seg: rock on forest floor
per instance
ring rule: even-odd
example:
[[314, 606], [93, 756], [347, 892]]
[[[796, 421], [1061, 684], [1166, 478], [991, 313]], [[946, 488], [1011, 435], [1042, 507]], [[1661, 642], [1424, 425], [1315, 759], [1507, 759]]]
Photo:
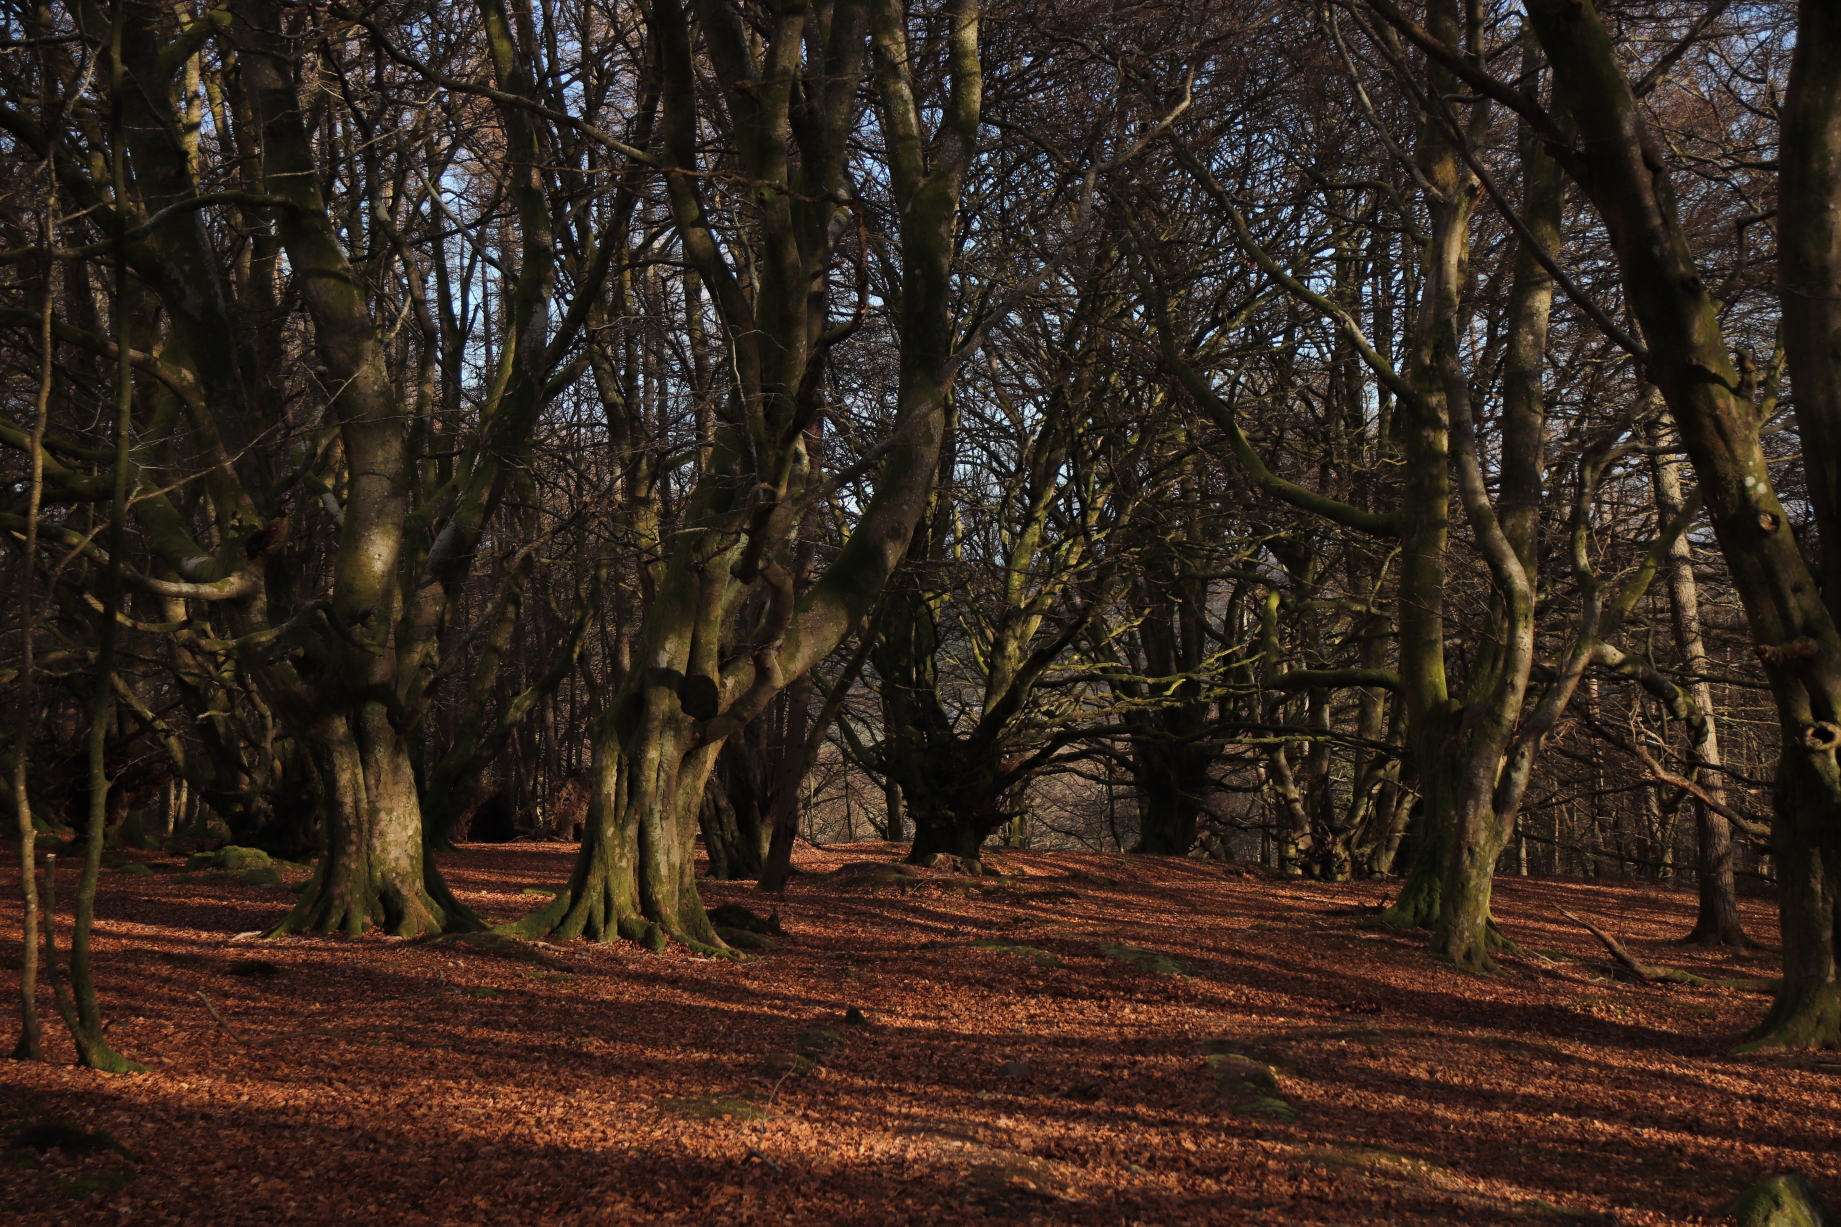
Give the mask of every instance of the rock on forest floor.
[[[228, 876], [179, 882], [173, 857], [134, 853], [153, 873], [105, 871], [96, 949], [112, 1044], [152, 1072], [112, 1078], [73, 1067], [69, 1042], [53, 1022], [51, 1065], [0, 1062], [0, 1217], [10, 1224], [866, 1224], [1677, 1224], [1721, 1221], [1714, 1207], [1760, 1176], [1796, 1171], [1831, 1197], [1841, 1188], [1836, 1116], [1841, 1067], [1806, 1057], [1729, 1055], [1766, 1000], [1753, 994], [1614, 981], [1595, 941], [1557, 915], [1566, 907], [1622, 937], [1636, 957], [1720, 977], [1775, 975], [1774, 961], [1688, 954], [1667, 944], [1692, 918], [1690, 892], [1597, 879], [1504, 879], [1496, 897], [1501, 928], [1527, 951], [1487, 978], [1461, 974], [1427, 954], [1422, 939], [1373, 927], [1388, 885], [1285, 882], [1244, 866], [1109, 855], [1002, 853], [1004, 878], [830, 874], [844, 864], [895, 859], [893, 845], [800, 850], [801, 877], [776, 905], [742, 885], [706, 882], [706, 900], [778, 911], [785, 939], [746, 964], [576, 942], [534, 947], [362, 938], [236, 939], [278, 918], [290, 896]], [[442, 863], [462, 899], [500, 920], [530, 911], [568, 873], [572, 845], [468, 846]], [[0, 878], [0, 936], [17, 966], [17, 865]], [[1745, 901], [1750, 932], [1774, 940], [1775, 917], [1765, 900]]]

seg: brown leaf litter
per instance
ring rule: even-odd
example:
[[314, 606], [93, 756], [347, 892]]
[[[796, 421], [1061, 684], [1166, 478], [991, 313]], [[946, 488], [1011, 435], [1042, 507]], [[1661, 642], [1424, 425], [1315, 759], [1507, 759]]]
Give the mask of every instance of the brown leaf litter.
[[[1642, 957], [1715, 979], [1772, 975], [1772, 962], [1671, 949], [1693, 914], [1690, 892], [1600, 879], [1505, 879], [1497, 894], [1499, 923], [1526, 950], [1489, 978], [1464, 975], [1426, 953], [1422, 938], [1374, 926], [1386, 885], [1287, 882], [1248, 867], [1156, 858], [1004, 851], [1001, 877], [893, 869], [893, 845], [800, 850], [798, 877], [783, 900], [766, 900], [745, 884], [705, 882], [706, 901], [779, 911], [779, 946], [741, 964], [613, 944], [315, 937], [249, 940], [289, 903], [285, 892], [226, 879], [177, 883], [165, 858], [135, 854], [156, 876], [105, 873], [95, 951], [112, 1044], [153, 1072], [114, 1078], [79, 1069], [54, 1023], [50, 1065], [0, 1064], [0, 1198], [9, 1224], [917, 1224], [987, 1222], [1114, 1224], [1677, 1224], [1718, 1221], [1711, 1208], [1760, 1175], [1794, 1170], [1837, 1192], [1836, 1067], [1797, 1057], [1735, 1057], [1728, 1050], [1765, 1001], [1736, 991], [1623, 981], [1561, 907], [1590, 917]], [[570, 846], [470, 846], [442, 863], [461, 899], [500, 920], [526, 913], [568, 874]], [[0, 877], [6, 926], [18, 934], [17, 877]], [[1767, 904], [1745, 901], [1751, 932], [1774, 932]]]

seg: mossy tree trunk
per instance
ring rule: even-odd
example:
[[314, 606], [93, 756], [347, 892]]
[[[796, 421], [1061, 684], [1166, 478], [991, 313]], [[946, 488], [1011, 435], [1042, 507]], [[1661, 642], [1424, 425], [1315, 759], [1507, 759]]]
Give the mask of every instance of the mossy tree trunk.
[[[1501, 483], [1493, 495], [1481, 470], [1486, 449], [1477, 440], [1459, 331], [1471, 290], [1469, 265], [1473, 209], [1483, 184], [1469, 152], [1487, 128], [1490, 101], [1460, 101], [1459, 77], [1480, 62], [1484, 30], [1455, 0], [1429, 0], [1423, 28], [1406, 21], [1384, 0], [1374, 0], [1376, 10], [1450, 52], [1429, 58], [1415, 156], [1421, 202], [1429, 222], [1403, 369], [1397, 371], [1364, 333], [1349, 309], [1298, 280], [1260, 246], [1231, 197], [1198, 158], [1179, 146], [1177, 155], [1225, 213], [1242, 245], [1268, 277], [1330, 320], [1382, 385], [1390, 411], [1380, 427], [1396, 443], [1403, 461], [1397, 505], [1384, 513], [1332, 499], [1272, 473], [1234, 417], [1233, 409], [1180, 353], [1162, 302], [1153, 297], [1165, 360], [1224, 433], [1242, 468], [1265, 493], [1358, 532], [1399, 541], [1397, 673], [1372, 669], [1267, 671], [1266, 685], [1283, 689], [1389, 683], [1400, 695], [1403, 728], [1421, 798], [1412, 868], [1387, 919], [1399, 925], [1431, 925], [1434, 945], [1463, 967], [1490, 966], [1489, 885], [1495, 858], [1511, 834], [1529, 766], [1589, 659], [1591, 626], [1579, 628], [1569, 672], [1547, 689], [1534, 715], [1521, 719], [1533, 660], [1534, 596], [1532, 533], [1544, 493], [1540, 381], [1550, 289], [1525, 240], [1511, 313]], [[1493, 580], [1493, 597], [1480, 640], [1492, 646], [1455, 691], [1447, 673], [1445, 599], [1452, 497], [1455, 492]], [[1550, 225], [1559, 203], [1537, 144], [1523, 139], [1524, 231]]]
[[316, 873], [294, 907], [272, 931], [271, 936], [300, 932], [343, 932], [356, 935], [375, 927], [400, 936], [416, 936], [450, 927], [476, 927], [464, 910], [450, 917], [447, 895], [425, 850], [416, 778], [408, 741], [392, 725], [382, 705], [357, 705], [353, 712], [331, 712], [320, 720], [306, 739], [316, 775], [324, 835]]
[[[807, 495], [823, 480], [810, 440], [823, 412], [823, 374], [830, 350], [854, 333], [856, 322], [832, 320], [827, 277], [846, 231], [846, 166], [873, 25], [878, 47], [905, 39], [905, 14], [898, 6], [845, 1], [819, 10], [797, 2], [774, 9], [763, 27], [745, 28], [725, 0], [701, 0], [694, 29], [723, 93], [719, 109], [701, 88], [690, 17], [675, 0], [654, 0], [647, 13], [661, 75], [662, 170], [675, 233], [724, 325], [732, 384], [712, 423], [708, 458], [683, 516], [697, 531], [677, 533], [643, 615], [627, 678], [594, 731], [597, 789], [582, 849], [568, 889], [520, 929], [600, 937], [671, 934], [697, 948], [721, 949], [694, 888], [694, 841], [705, 788], [723, 742], [760, 716], [783, 690], [827, 655], [869, 614], [911, 537], [935, 469], [943, 402], [954, 369], [949, 323], [951, 254], [959, 190], [977, 135], [980, 81], [976, 7], [953, 7], [944, 119], [929, 139], [901, 57], [897, 80], [884, 84], [882, 134], [890, 149], [892, 185], [901, 203], [902, 330], [895, 433], [866, 513], [809, 593], [796, 593], [794, 546]], [[705, 124], [721, 129], [749, 191], [753, 223], [745, 239], [713, 233], [704, 197], [714, 184], [699, 167]], [[755, 610], [733, 654], [724, 655], [725, 629], [745, 607]], [[746, 271], [729, 263], [737, 241], [750, 244]]]
[[[1590, 0], [1531, 0], [1527, 8], [1580, 139], [1555, 144], [1607, 227], [1629, 305], [1648, 342], [1647, 371], [1675, 418], [1773, 690], [1782, 734], [1772, 842], [1778, 862], [1785, 973], [1776, 1005], [1749, 1041], [1753, 1047], [1830, 1047], [1841, 1044], [1834, 875], [1841, 837], [1841, 774], [1835, 758], [1841, 739], [1841, 642], [1835, 608], [1841, 596], [1841, 377], [1833, 346], [1841, 326], [1841, 14], [1818, 0], [1801, 2], [1781, 135], [1778, 248], [1784, 347], [1796, 389], [1795, 412], [1822, 555], [1812, 563], [1803, 553], [1772, 483], [1751, 386], [1739, 376], [1720, 328], [1718, 312], [1681, 223], [1666, 160], [1641, 110], [1610, 34]], [[1534, 103], [1479, 77], [1476, 82], [1563, 137]]]

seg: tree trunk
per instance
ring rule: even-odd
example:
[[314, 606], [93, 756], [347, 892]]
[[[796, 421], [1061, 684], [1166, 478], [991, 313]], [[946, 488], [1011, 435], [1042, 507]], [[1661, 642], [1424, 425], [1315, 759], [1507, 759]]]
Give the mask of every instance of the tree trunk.
[[1753, 1049], [1841, 1045], [1835, 964], [1836, 926], [1832, 861], [1841, 824], [1841, 775], [1835, 755], [1841, 731], [1841, 639], [1829, 601], [1841, 600], [1835, 584], [1841, 495], [1836, 456], [1841, 440], [1841, 401], [1832, 340], [1841, 328], [1841, 76], [1841, 15], [1821, 0], [1804, 0], [1783, 113], [1778, 247], [1786, 355], [1796, 388], [1796, 417], [1806, 457], [1809, 496], [1823, 545], [1827, 596], [1803, 555], [1770, 479], [1755, 407], [1729, 355], [1714, 302], [1694, 261], [1664, 162], [1595, 5], [1579, 0], [1529, 0], [1527, 7], [1582, 139], [1568, 154], [1573, 172], [1606, 222], [1628, 301], [1649, 345], [1647, 373], [1666, 399], [1687, 450], [1776, 698], [1781, 732], [1773, 844], [1779, 872], [1785, 974], [1776, 1005], [1747, 1043]]
[[416, 780], [407, 740], [395, 731], [381, 707], [366, 703], [353, 712], [329, 714], [316, 722], [305, 742], [313, 763], [321, 802], [324, 842], [317, 872], [295, 906], [269, 935], [315, 931], [360, 934], [375, 926], [405, 938], [439, 931], [455, 920], [470, 928], [464, 908], [458, 916], [424, 846]]
[[[1692, 801], [1696, 817], [1698, 910], [1694, 926], [1684, 939], [1685, 943], [1745, 947], [1752, 944], [1744, 933], [1737, 903], [1730, 824], [1726, 818], [1697, 798]], [[1669, 550], [1667, 579], [1672, 619], [1678, 648], [1687, 668], [1700, 673], [1710, 664], [1704, 647], [1697, 583], [1693, 573], [1692, 546], [1684, 533]], [[1701, 778], [1708, 793], [1723, 802], [1725, 789], [1711, 686], [1704, 678], [1696, 678], [1686, 688], [1701, 717], [1694, 729], [1694, 753], [1699, 762], [1716, 770]], [[1678, 465], [1673, 457], [1657, 452], [1652, 466], [1659, 521], [1666, 522], [1679, 513], [1683, 499]]]
[[1140, 833], [1133, 852], [1159, 855], [1186, 856], [1195, 845], [1198, 820], [1211, 777], [1209, 770], [1214, 758], [1214, 748], [1206, 743], [1172, 744], [1144, 741], [1135, 747], [1134, 774], [1139, 803]]
[[767, 844], [772, 835], [771, 781], [760, 758], [765, 752], [753, 730], [766, 716], [724, 743], [704, 797], [699, 823], [712, 880], [757, 880], [765, 863]]

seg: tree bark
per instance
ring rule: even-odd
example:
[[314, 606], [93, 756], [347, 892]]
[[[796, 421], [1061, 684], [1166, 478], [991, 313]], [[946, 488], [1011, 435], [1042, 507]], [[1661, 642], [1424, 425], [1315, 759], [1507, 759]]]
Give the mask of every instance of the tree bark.
[[[1745, 935], [1737, 903], [1731, 829], [1727, 819], [1701, 799], [1695, 798], [1697, 849], [1696, 869], [1698, 902], [1695, 922], [1684, 943], [1745, 947], [1752, 944]], [[1692, 546], [1684, 533], [1670, 550], [1666, 571], [1671, 614], [1677, 646], [1687, 669], [1703, 673], [1709, 666], [1702, 633], [1698, 588], [1693, 569]], [[1695, 678], [1685, 687], [1701, 718], [1692, 726], [1693, 752], [1699, 763], [1715, 769], [1701, 784], [1716, 800], [1725, 801], [1725, 786], [1711, 686], [1704, 678]], [[1679, 514], [1683, 500], [1678, 464], [1673, 456], [1658, 452], [1651, 467], [1659, 522], [1665, 523]]]
[[[1529, 0], [1528, 10], [1580, 133], [1577, 147], [1566, 152], [1568, 169], [1590, 196], [1609, 231], [1628, 302], [1649, 344], [1647, 370], [1675, 417], [1776, 699], [1782, 739], [1772, 845], [1779, 867], [1785, 979], [1773, 1009], [1747, 1042], [1751, 1048], [1826, 1047], [1841, 1044], [1841, 988], [1836, 981], [1837, 918], [1834, 879], [1841, 862], [1841, 774], [1835, 758], [1841, 735], [1841, 636], [1815, 572], [1803, 556], [1770, 480], [1756, 411], [1738, 376], [1682, 225], [1663, 154], [1647, 127], [1610, 36], [1590, 0]], [[1840, 599], [1831, 562], [1840, 521], [1835, 466], [1841, 411], [1835, 380], [1836, 297], [1841, 293], [1841, 230], [1837, 230], [1837, 156], [1841, 143], [1841, 29], [1831, 5], [1804, 0], [1783, 114], [1778, 244], [1785, 340], [1805, 454], [1819, 458], [1807, 468], [1810, 498], [1826, 553], [1821, 565], [1830, 601]]]

